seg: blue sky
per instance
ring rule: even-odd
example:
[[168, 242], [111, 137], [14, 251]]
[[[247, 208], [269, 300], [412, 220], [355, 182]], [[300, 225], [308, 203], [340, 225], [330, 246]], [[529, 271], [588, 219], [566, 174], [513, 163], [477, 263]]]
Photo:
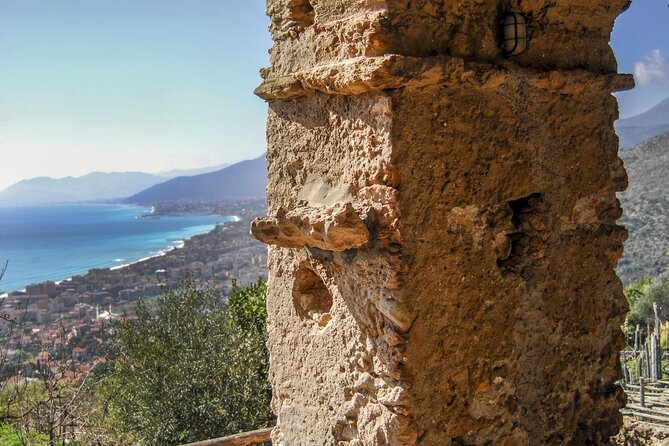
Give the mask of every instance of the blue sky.
[[618, 60], [619, 72], [626, 73], [631, 73], [635, 74], [636, 88], [631, 91], [617, 94], [621, 117], [628, 117], [641, 113], [669, 96], [669, 8], [666, 0], [633, 0], [631, 7], [616, 20], [611, 40], [611, 44]]
[[[269, 38], [263, 0], [0, 0], [0, 190], [20, 179], [41, 176], [81, 175], [93, 171], [154, 171], [205, 166], [251, 158], [261, 154], [265, 147], [264, 125], [267, 106], [251, 92], [260, 82], [258, 70], [268, 64]], [[619, 95], [622, 117], [638, 114], [669, 95], [669, 8], [664, 0], [634, 0], [631, 9], [618, 19], [612, 40], [622, 72], [636, 72], [638, 89]]]
[[204, 166], [236, 161], [260, 155], [265, 147], [264, 124], [267, 106], [252, 91], [260, 82], [258, 70], [268, 64], [267, 51], [271, 44], [262, 0], [0, 0], [0, 149], [2, 156], [0, 171], [0, 188], [22, 178], [44, 175], [51, 176], [80, 175], [91, 171], [132, 170], [153, 171]]

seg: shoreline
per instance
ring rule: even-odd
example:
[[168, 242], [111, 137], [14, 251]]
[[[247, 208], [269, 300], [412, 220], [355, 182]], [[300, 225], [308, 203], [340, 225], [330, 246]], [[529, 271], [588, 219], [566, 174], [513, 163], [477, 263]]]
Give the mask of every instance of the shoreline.
[[[122, 270], [124, 268], [129, 267], [142, 262], [158, 257], [164, 256], [176, 249], [182, 248], [188, 240], [196, 236], [210, 233], [216, 229], [216, 226], [221, 223], [214, 225], [214, 227], [208, 231], [202, 232], [195, 234], [190, 237], [176, 241], [174, 245], [164, 249], [157, 251], [156, 254], [141, 258], [135, 261], [115, 266], [108, 268], [112, 271]], [[68, 278], [67, 280], [72, 278]]]
[[[150, 251], [155, 253], [130, 262], [119, 265], [88, 268], [80, 273], [61, 279], [46, 279], [24, 285], [22, 288], [6, 291], [0, 294], [0, 299], [7, 298], [12, 294], [25, 293], [28, 286], [44, 284], [51, 282], [58, 285], [64, 282], [72, 281], [75, 276], [84, 276], [88, 274], [93, 270], [100, 270], [108, 269], [111, 271], [119, 272], [155, 258], [163, 257], [177, 249], [183, 248], [187, 242], [195, 237], [212, 233], [218, 226], [241, 221], [240, 217], [236, 215], [200, 214], [201, 215], [214, 215], [222, 217], [224, 221], [213, 224], [208, 230], [194, 233], [188, 237], [171, 242], [171, 245], [157, 251]], [[152, 218], [179, 216], [185, 214], [162, 214]], [[142, 218], [140, 213], [136, 218]], [[113, 258], [112, 262], [118, 260]], [[137, 206], [140, 207], [147, 208], [142, 206]]]
[[19, 293], [25, 294], [28, 286], [40, 285], [52, 282], [56, 285], [60, 285], [65, 282], [71, 282], [76, 276], [85, 276], [91, 273], [91, 271], [108, 269], [110, 271], [121, 272], [125, 269], [132, 267], [156, 258], [162, 257], [177, 249], [182, 248], [188, 240], [190, 240], [195, 237], [212, 233], [221, 223], [213, 225], [215, 226], [207, 231], [194, 234], [190, 237], [177, 241], [178, 246], [172, 246], [166, 249], [159, 250], [157, 254], [145, 257], [132, 262], [111, 267], [90, 268], [79, 274], [62, 279], [54, 280], [48, 279], [32, 283], [26, 285], [26, 288], [5, 292], [0, 295], [0, 299], [7, 298], [11, 295]]

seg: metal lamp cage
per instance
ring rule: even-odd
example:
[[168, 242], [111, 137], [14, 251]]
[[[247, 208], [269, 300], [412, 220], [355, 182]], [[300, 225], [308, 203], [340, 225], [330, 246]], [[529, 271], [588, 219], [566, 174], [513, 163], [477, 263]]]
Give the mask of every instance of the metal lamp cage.
[[517, 13], [508, 13], [502, 21], [502, 48], [507, 55], [518, 55], [522, 53], [526, 50], [528, 45], [526, 18], [522, 15]]

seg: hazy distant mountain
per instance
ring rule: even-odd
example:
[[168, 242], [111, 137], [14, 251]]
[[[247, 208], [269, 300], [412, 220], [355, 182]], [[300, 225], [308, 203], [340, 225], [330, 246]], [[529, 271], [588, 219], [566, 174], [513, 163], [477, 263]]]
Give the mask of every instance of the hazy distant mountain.
[[649, 110], [633, 117], [616, 121], [615, 128], [620, 140], [620, 149], [626, 149], [647, 139], [669, 131], [669, 97]]
[[95, 172], [79, 177], [68, 177], [56, 179], [48, 177], [39, 177], [20, 181], [0, 192], [0, 206], [10, 206], [97, 201], [119, 200], [138, 193], [152, 186], [176, 177], [190, 175], [196, 175], [220, 170], [230, 164], [224, 164], [215, 166], [193, 169], [178, 169], [154, 173], [132, 172], [117, 172], [109, 173]]
[[167, 171], [155, 172], [152, 174], [165, 178], [173, 178], [181, 176], [192, 176], [212, 172], [220, 170], [230, 165], [231, 164], [225, 163], [219, 165], [201, 168], [191, 169], [176, 169]]
[[20, 181], [0, 192], [0, 206], [32, 205], [39, 204], [110, 200], [124, 198], [166, 180], [164, 178], [156, 175], [138, 172], [108, 173], [95, 172], [79, 177], [68, 177], [57, 179], [46, 177], [40, 177]]
[[626, 284], [639, 279], [645, 274], [656, 276], [666, 271], [669, 266], [669, 131], [643, 142], [621, 153], [629, 178], [629, 188], [619, 195], [623, 209], [623, 216], [620, 223], [629, 229], [629, 238], [625, 245], [625, 253], [618, 266], [618, 273]]
[[194, 176], [178, 177], [154, 186], [127, 199], [127, 203], [152, 204], [170, 202], [215, 201], [227, 199], [258, 197], [265, 197], [266, 177], [265, 155], [258, 158], [237, 163], [215, 172], [208, 173]]

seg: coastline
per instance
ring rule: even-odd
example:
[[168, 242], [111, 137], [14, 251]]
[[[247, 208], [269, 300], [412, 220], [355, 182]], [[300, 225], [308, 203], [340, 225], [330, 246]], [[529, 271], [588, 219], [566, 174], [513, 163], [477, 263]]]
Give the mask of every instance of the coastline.
[[[106, 268], [91, 268], [86, 271], [81, 273], [80, 275], [85, 275], [89, 273], [94, 269], [108, 269], [111, 271], [121, 271], [125, 269], [149, 260], [166, 255], [170, 252], [184, 246], [186, 241], [196, 236], [210, 233], [216, 229], [216, 226], [209, 231], [195, 234], [191, 237], [178, 241], [180, 242], [179, 246], [173, 246], [164, 250], [160, 250], [157, 254], [145, 257], [132, 262]], [[66, 282], [72, 281], [75, 276], [71, 276], [66, 278], [54, 280], [55, 279], [48, 279], [33, 283], [28, 284], [23, 288], [4, 292], [0, 294], [0, 299], [6, 298], [11, 294], [22, 293], [26, 293], [27, 287], [52, 282], [56, 285], [60, 285]]]
[[[73, 277], [88, 274], [91, 270], [108, 268], [113, 271], [119, 271], [150, 259], [163, 256], [176, 249], [182, 248], [186, 242], [194, 237], [213, 231], [217, 225], [238, 221], [238, 215], [222, 215], [217, 213], [195, 212], [191, 216], [208, 216], [209, 218], [200, 222], [196, 219], [186, 220], [190, 225], [166, 230], [158, 230], [153, 238], [151, 232], [146, 232], [132, 240], [133, 234], [126, 234], [119, 237], [119, 243], [106, 243], [111, 248], [107, 257], [103, 246], [91, 245], [88, 251], [95, 255], [82, 256], [74, 249], [69, 257], [69, 242], [61, 248], [57, 258], [66, 258], [59, 256], [68, 255], [66, 263], [57, 262], [45, 262], [32, 269], [27, 269], [26, 262], [39, 253], [25, 255], [13, 265], [17, 272], [8, 282], [6, 276], [0, 283], [0, 297], [18, 293], [25, 293], [28, 286], [49, 282], [58, 284], [72, 280]], [[133, 210], [134, 218], [140, 218], [142, 213], [149, 211], [149, 207], [140, 205], [112, 204]], [[16, 253], [23, 248], [14, 246], [6, 256], [12, 259], [19, 258]], [[174, 217], [189, 217], [182, 213], [178, 215], [166, 213], [152, 218], [159, 219]], [[142, 236], [153, 240], [148, 243], [142, 240]], [[32, 252], [31, 247], [25, 253]], [[93, 203], [97, 206], [101, 203]]]
[[[106, 300], [122, 303], [128, 294], [135, 296], [144, 294], [149, 297], [164, 284], [173, 285], [186, 275], [198, 278], [214, 278], [221, 285], [227, 281], [231, 270], [244, 265], [245, 274], [233, 276], [242, 279], [250, 273], [254, 281], [259, 276], [266, 276], [266, 254], [264, 246], [250, 237], [247, 230], [250, 220], [245, 218], [238, 221], [230, 220], [214, 226], [210, 231], [196, 234], [170, 249], [166, 249], [155, 255], [124, 265], [108, 268], [90, 268], [86, 273], [55, 282], [48, 280], [28, 285], [24, 292], [16, 291], [8, 293], [7, 301], [17, 304], [24, 297], [54, 295], [73, 302], [78, 301], [85, 303], [107, 295]], [[157, 278], [157, 271], [165, 273], [165, 277]], [[76, 294], [80, 297], [72, 301]]]
[[[141, 271], [160, 263], [171, 263], [170, 268], [174, 268], [176, 263], [183, 262], [184, 252], [191, 262], [210, 262], [233, 250], [244, 247], [251, 239], [248, 233], [248, 223], [258, 216], [266, 214], [266, 204], [264, 199], [244, 199], [240, 200], [212, 203], [205, 202], [191, 203], [164, 203], [120, 204], [121, 207], [137, 210], [132, 216], [136, 219], [141, 212], [152, 211], [154, 216], [161, 220], [165, 217], [211, 216], [207, 219], [201, 220], [191, 218], [186, 221], [193, 222], [188, 226], [174, 227], [172, 236], [163, 230], [165, 244], [156, 246], [155, 237], [152, 246], [147, 246], [143, 255], [135, 250], [130, 254], [113, 250], [115, 243], [107, 244], [111, 248], [106, 259], [98, 254], [104, 254], [105, 245], [95, 253], [96, 257], [90, 257], [91, 261], [83, 256], [75, 257], [83, 266], [74, 271], [72, 263], [65, 265], [60, 262], [51, 261], [53, 255], [78, 256], [77, 250], [68, 253], [68, 248], [61, 249], [65, 254], [49, 254], [41, 259], [52, 263], [45, 268], [34, 268], [31, 277], [26, 276], [23, 282], [17, 276], [8, 284], [0, 283], [0, 291], [11, 290], [3, 295], [24, 294], [26, 286], [48, 283], [52, 284], [80, 280], [92, 272], [99, 273], [103, 271], [113, 274], [128, 274], [128, 270], [140, 271], [140, 275], [145, 274], [151, 279], [155, 279], [155, 270], [148, 273]], [[194, 228], [199, 227], [205, 228], [188, 234], [178, 235], [185, 227]], [[11, 246], [9, 250], [5, 249], [5, 256], [13, 259]], [[144, 246], [141, 237], [134, 243], [134, 247]], [[209, 245], [217, 245], [220, 251], [211, 251]], [[19, 226], [17, 233], [23, 234], [25, 230], [23, 226]], [[227, 231], [214, 231], [218, 227], [228, 227]], [[77, 217], [68, 212], [70, 220], [77, 221]], [[232, 245], [220, 244], [221, 240], [230, 241]], [[27, 271], [24, 260], [22, 271]], [[19, 264], [14, 259], [14, 264], [17, 269]], [[15, 246], [14, 252], [21, 250]], [[38, 274], [45, 270], [48, 274]], [[53, 265], [53, 271], [48, 270]]]
[[[210, 233], [215, 230], [217, 225], [213, 225], [215, 226], [208, 231], [194, 234], [190, 237], [175, 242], [173, 246], [157, 251], [156, 254], [141, 258], [135, 261], [115, 266], [109, 268], [111, 271], [122, 270], [122, 269], [154, 258], [166, 255], [170, 252], [176, 249], [182, 248], [188, 240], [196, 236]], [[221, 224], [228, 223], [225, 222]]]
[[84, 272], [64, 279], [54, 280], [49, 279], [29, 284], [23, 289], [7, 292], [0, 296], [0, 298], [8, 298], [12, 296], [23, 294], [27, 294], [27, 288], [34, 287], [45, 286], [49, 284], [53, 284], [58, 287], [65, 287], [73, 282], [82, 280], [96, 274], [101, 271], [109, 271], [110, 273], [123, 274], [134, 268], [144, 266], [142, 265], [159, 258], [167, 256], [172, 253], [185, 246], [190, 241], [198, 237], [210, 235], [216, 231], [219, 226], [224, 226], [227, 221], [216, 225], [208, 231], [196, 233], [186, 239], [180, 240], [175, 244], [179, 246], [172, 246], [158, 251], [155, 255], [147, 256], [129, 263], [112, 267], [91, 268]]
[[[24, 285], [26, 286], [20, 289], [8, 291], [0, 295], [0, 299], [6, 298], [10, 295], [18, 293], [26, 293], [27, 287], [44, 284], [51, 282], [57, 285], [60, 285], [66, 282], [71, 282], [75, 277], [84, 276], [95, 270], [102, 270], [107, 269], [111, 271], [120, 272], [124, 270], [156, 258], [163, 257], [176, 250], [184, 247], [186, 243], [195, 237], [210, 234], [220, 225], [224, 225], [230, 221], [225, 220], [221, 223], [214, 224], [209, 230], [195, 233], [189, 237], [175, 241], [172, 245], [154, 252], [155, 254], [146, 256], [131, 262], [109, 267], [100, 267], [88, 268], [79, 274], [61, 279], [53, 279], [51, 278]], [[222, 216], [226, 218], [235, 216]]]
[[[214, 224], [209, 230], [192, 234], [190, 237], [178, 240], [167, 247], [154, 252], [156, 254], [149, 255], [128, 263], [107, 267], [111, 271], [121, 271], [125, 269], [149, 260], [166, 255], [173, 251], [184, 247], [187, 242], [194, 237], [209, 234], [216, 230], [217, 226], [225, 224], [229, 222], [236, 222], [240, 221], [238, 216], [232, 215], [228, 216], [220, 216], [227, 220], [220, 223]], [[0, 299], [6, 299], [9, 295], [19, 293], [26, 293], [26, 287], [52, 282], [57, 285], [70, 281], [77, 275], [64, 278], [55, 279], [51, 278], [27, 284], [22, 288], [0, 292]], [[105, 267], [100, 268], [88, 268], [79, 275], [85, 275], [94, 269], [105, 269]], [[119, 259], [113, 259], [114, 262]], [[169, 215], [161, 215], [164, 216], [171, 216]]]

